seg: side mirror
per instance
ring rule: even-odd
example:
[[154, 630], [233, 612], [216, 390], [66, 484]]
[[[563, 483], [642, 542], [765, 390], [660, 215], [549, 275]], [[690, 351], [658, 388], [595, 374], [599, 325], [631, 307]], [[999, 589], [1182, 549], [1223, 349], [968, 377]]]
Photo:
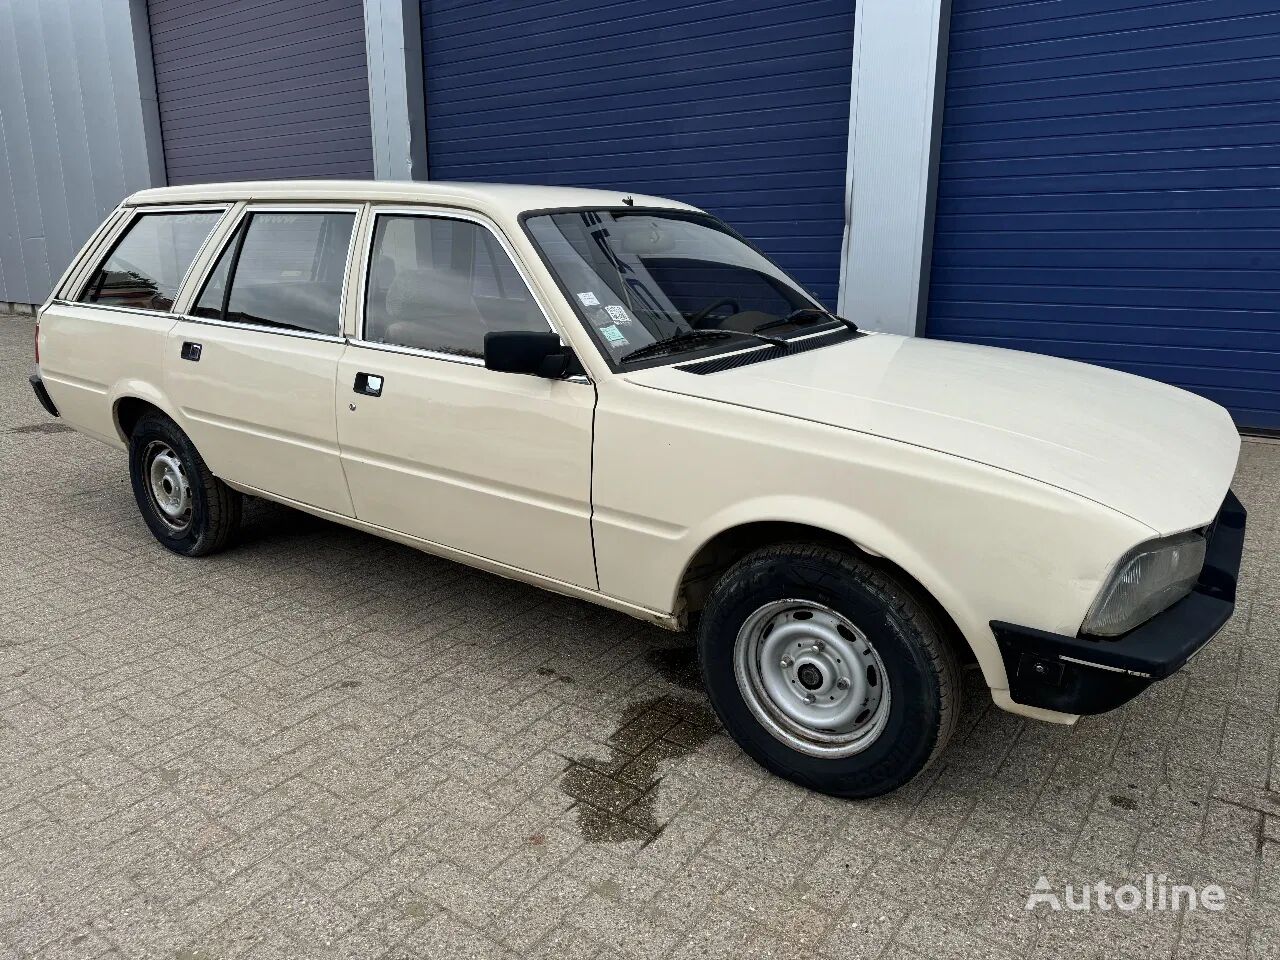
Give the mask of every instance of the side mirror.
[[571, 350], [561, 343], [559, 335], [551, 332], [505, 331], [486, 333], [484, 337], [484, 361], [487, 369], [503, 372], [532, 375], [550, 379], [562, 379], [578, 371], [578, 363]]

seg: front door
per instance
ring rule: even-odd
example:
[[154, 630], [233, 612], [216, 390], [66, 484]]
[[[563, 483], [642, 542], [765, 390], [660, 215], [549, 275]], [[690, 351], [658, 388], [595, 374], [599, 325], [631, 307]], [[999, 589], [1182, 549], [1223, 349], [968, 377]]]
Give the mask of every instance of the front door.
[[165, 358], [166, 390], [180, 409], [184, 427], [212, 471], [224, 479], [303, 504], [351, 517], [353, 509], [339, 455], [334, 412], [338, 363], [345, 346], [340, 327], [341, 303], [356, 212], [276, 209], [250, 209], [212, 270], [192, 308], [169, 332]]
[[475, 556], [579, 586], [597, 587], [590, 524], [591, 445], [595, 390], [586, 380], [560, 381], [489, 371], [482, 366], [483, 336], [488, 330], [549, 330], [547, 319], [502, 243], [488, 225], [457, 215], [380, 212], [375, 218], [361, 339], [349, 344], [338, 366], [338, 437], [356, 518]]

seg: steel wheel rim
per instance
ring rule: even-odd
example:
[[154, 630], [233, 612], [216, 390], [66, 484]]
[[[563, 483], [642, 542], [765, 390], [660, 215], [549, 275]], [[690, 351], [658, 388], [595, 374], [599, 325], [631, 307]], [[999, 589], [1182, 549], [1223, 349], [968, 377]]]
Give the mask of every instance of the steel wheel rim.
[[189, 528], [191, 522], [192, 504], [191, 486], [181, 460], [169, 445], [161, 441], [152, 441], [144, 451], [143, 464], [148, 495], [157, 516], [172, 532], [180, 533]]
[[799, 600], [779, 600], [762, 606], [746, 618], [736, 638], [734, 652], [735, 676], [744, 701], [755, 718], [776, 738], [795, 750], [814, 756], [832, 758], [852, 755], [866, 749], [881, 735], [888, 720], [891, 695], [889, 680], [881, 658], [863, 632], [845, 617], [823, 604]]

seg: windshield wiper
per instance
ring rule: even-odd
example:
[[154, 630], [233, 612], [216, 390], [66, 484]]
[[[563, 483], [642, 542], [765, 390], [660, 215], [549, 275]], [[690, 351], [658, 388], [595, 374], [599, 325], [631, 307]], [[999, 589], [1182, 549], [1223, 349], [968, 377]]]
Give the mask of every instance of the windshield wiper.
[[852, 331], [857, 332], [859, 327], [852, 321], [816, 307], [803, 307], [795, 310], [785, 317], [763, 323], [753, 328], [753, 332], [758, 333], [765, 330], [791, 325], [808, 325], [819, 322], [833, 320], [840, 323]]
[[686, 331], [661, 339], [632, 351], [620, 358], [619, 363], [623, 364], [655, 355], [686, 345], [691, 346], [697, 343], [721, 340], [736, 336], [745, 337], [775, 346], [785, 346], [787, 342], [784, 338], [765, 336], [753, 331], [722, 330], [696, 330]]

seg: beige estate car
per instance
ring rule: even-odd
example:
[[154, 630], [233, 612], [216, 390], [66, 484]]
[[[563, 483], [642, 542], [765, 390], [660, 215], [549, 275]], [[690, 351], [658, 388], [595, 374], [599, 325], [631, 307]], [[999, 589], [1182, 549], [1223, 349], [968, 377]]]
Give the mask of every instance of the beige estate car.
[[872, 796], [906, 783], [941, 753], [958, 716], [958, 665], [976, 663], [1001, 708], [1059, 723], [1118, 706], [1183, 665], [1232, 614], [1245, 513], [1229, 490], [1240, 443], [1231, 419], [1218, 405], [1168, 386], [1093, 366], [998, 349], [865, 332], [829, 312], [748, 242], [706, 213], [666, 199], [578, 189], [437, 183], [267, 182], [154, 189], [133, 195], [102, 224], [40, 311], [33, 386], [45, 407], [76, 429], [127, 450], [136, 502], [156, 539], [179, 555], [205, 555], [232, 542], [243, 494], [260, 496], [483, 569], [607, 606], [672, 629], [696, 628], [707, 692], [729, 731], [748, 753], [775, 773], [836, 796]]

